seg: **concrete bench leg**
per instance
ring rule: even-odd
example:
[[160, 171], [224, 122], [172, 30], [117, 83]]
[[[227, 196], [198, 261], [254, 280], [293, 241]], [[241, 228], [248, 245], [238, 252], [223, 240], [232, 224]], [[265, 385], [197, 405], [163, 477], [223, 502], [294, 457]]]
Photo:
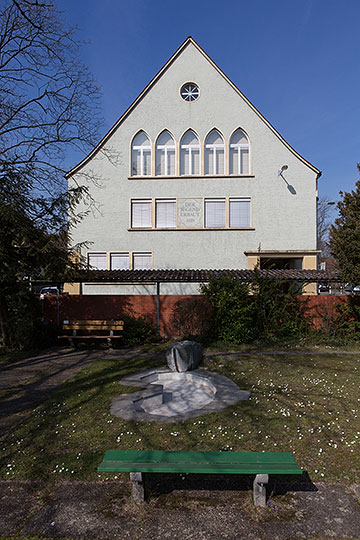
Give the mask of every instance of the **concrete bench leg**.
[[107, 338], [108, 349], [109, 348], [113, 347], [112, 346], [112, 342], [111, 338], [114, 334], [114, 331], [112, 330], [110, 330], [110, 337]]
[[132, 482], [132, 497], [133, 495], [134, 502], [139, 504], [143, 502], [144, 502], [145, 498], [144, 493], [144, 487], [143, 483], [142, 474], [141, 472], [131, 472], [130, 475], [130, 479]]
[[266, 485], [268, 484], [269, 476], [268, 474], [257, 474], [254, 480], [253, 487], [253, 498], [255, 506], [266, 507]]

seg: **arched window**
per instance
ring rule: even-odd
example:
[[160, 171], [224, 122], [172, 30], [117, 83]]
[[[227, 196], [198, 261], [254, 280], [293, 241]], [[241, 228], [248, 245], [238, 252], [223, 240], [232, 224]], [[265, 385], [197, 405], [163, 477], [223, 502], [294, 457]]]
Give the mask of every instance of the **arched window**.
[[150, 140], [144, 131], [140, 131], [133, 140], [132, 145], [132, 165], [131, 172], [132, 176], [142, 176], [151, 175], [151, 144]]
[[249, 153], [249, 143], [248, 139], [246, 135], [241, 129], [237, 129], [231, 137], [230, 142], [230, 149], [229, 153], [230, 157], [229, 168], [229, 174], [249, 174], [250, 170]]
[[176, 151], [175, 141], [170, 133], [165, 129], [159, 136], [156, 143], [156, 170], [155, 175], [164, 175], [166, 176], [175, 175]]
[[217, 175], [225, 173], [225, 165], [224, 156], [225, 146], [223, 138], [217, 129], [213, 129], [206, 138], [205, 143], [205, 174]]
[[198, 138], [194, 131], [190, 129], [183, 136], [180, 143], [180, 175], [200, 175], [200, 143]]

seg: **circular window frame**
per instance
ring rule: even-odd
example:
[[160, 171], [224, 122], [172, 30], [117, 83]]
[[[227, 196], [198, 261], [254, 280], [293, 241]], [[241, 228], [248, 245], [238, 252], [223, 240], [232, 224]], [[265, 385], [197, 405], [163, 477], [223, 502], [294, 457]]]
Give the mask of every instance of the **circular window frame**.
[[[189, 81], [189, 82], [182, 84], [179, 90], [179, 94], [182, 100], [187, 103], [192, 103], [198, 100], [200, 96], [200, 88], [198, 84], [194, 82]], [[185, 99], [182, 94], [183, 89], [188, 85], [191, 85], [195, 87], [197, 89], [198, 93], [197, 97], [196, 97], [193, 99]]]

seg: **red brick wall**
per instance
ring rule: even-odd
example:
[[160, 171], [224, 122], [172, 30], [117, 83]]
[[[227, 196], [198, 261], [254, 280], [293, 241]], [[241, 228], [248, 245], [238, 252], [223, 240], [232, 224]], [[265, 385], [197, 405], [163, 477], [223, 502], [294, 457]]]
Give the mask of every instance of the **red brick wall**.
[[344, 302], [348, 302], [349, 296], [327, 295], [308, 295], [298, 296], [300, 302], [305, 308], [306, 315], [312, 320], [312, 323], [316, 329], [320, 329], [322, 326], [326, 325], [326, 321], [335, 315], [336, 305]]
[[[60, 297], [60, 324], [63, 320], [104, 319], [118, 319], [125, 314], [135, 317], [143, 317], [156, 325], [156, 295], [65, 295]], [[167, 337], [190, 333], [196, 333], [196, 329], [201, 322], [202, 314], [206, 320], [212, 309], [201, 296], [193, 295], [160, 295], [160, 335]], [[324, 319], [333, 315], [335, 311], [335, 303], [348, 301], [348, 296], [333, 296], [329, 295], [319, 296], [308, 296], [304, 295], [299, 297], [299, 301], [305, 305], [307, 315], [311, 318], [315, 327], [320, 328], [324, 323]], [[184, 330], [173, 322], [174, 306], [180, 301], [189, 313], [193, 310], [194, 317], [188, 317], [183, 324], [187, 326]], [[56, 298], [48, 296], [44, 301], [44, 318], [54, 323], [57, 321]]]
[[[136, 317], [142, 317], [156, 325], [157, 317], [156, 305], [157, 300], [156, 295], [65, 295], [60, 297], [60, 324], [63, 320], [112, 319], [120, 319], [122, 315], [126, 314]], [[200, 296], [186, 295], [160, 295], [160, 334], [165, 337], [179, 335], [182, 333], [180, 328], [175, 328], [172, 320], [175, 304], [188, 299], [189, 303], [194, 301], [202, 306], [205, 300]], [[56, 297], [47, 296], [44, 300], [44, 319], [48, 320], [56, 324], [57, 320]], [[210, 306], [207, 306], [210, 312]]]

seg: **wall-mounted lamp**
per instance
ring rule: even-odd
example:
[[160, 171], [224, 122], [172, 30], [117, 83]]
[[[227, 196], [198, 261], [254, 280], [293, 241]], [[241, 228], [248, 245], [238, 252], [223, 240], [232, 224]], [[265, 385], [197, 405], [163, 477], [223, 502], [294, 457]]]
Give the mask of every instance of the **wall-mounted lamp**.
[[279, 171], [278, 174], [279, 176], [283, 174], [282, 173], [288, 169], [288, 165], [283, 165]]
[[289, 183], [283, 174], [284, 171], [288, 170], [288, 165], [283, 165], [278, 172], [278, 176], [281, 176], [284, 181], [286, 184], [288, 189], [292, 195], [296, 195], [296, 189], [290, 184]]

